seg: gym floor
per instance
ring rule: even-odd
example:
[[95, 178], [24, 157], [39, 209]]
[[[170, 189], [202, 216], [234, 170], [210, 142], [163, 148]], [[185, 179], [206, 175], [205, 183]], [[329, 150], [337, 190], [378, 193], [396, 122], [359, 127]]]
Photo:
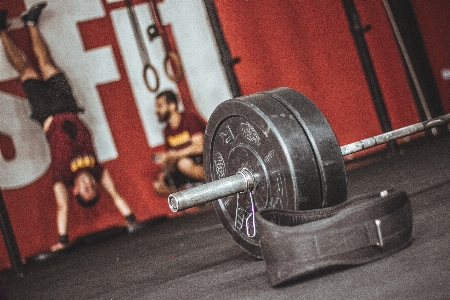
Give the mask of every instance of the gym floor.
[[365, 160], [349, 164], [348, 177], [349, 196], [393, 188], [407, 191], [412, 203], [414, 218], [413, 242], [409, 247], [386, 258], [361, 266], [321, 272], [281, 287], [271, 288], [266, 278], [264, 261], [255, 259], [242, 250], [232, 239], [211, 209], [194, 214], [187, 214], [174, 219], [152, 220], [144, 230], [133, 234], [124, 234], [122, 230], [113, 228], [103, 233], [86, 237], [77, 247], [44, 261], [27, 263], [24, 267], [25, 273], [23, 278], [17, 276], [13, 270], [3, 270], [0, 274], [10, 300], [23, 299], [236, 299], [450, 299], [450, 293], [450, 169], [450, 135], [435, 138], [421, 138], [403, 146], [401, 155], [394, 155], [388, 158], [386, 154], [380, 154]]

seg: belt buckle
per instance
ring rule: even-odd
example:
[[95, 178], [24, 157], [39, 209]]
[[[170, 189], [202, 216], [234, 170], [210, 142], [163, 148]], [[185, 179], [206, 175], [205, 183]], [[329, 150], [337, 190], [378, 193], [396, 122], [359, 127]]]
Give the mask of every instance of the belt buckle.
[[381, 220], [377, 219], [374, 220], [374, 221], [377, 231], [378, 239], [378, 243], [376, 243], [377, 246], [382, 247], [384, 246], [384, 244], [381, 229]]

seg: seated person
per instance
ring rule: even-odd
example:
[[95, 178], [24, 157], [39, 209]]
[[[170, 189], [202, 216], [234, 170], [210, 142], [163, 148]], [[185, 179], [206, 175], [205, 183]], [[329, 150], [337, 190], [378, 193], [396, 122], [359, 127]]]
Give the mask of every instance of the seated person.
[[8, 34], [6, 20], [7, 10], [0, 10], [0, 37], [3, 43], [7, 58], [19, 74], [25, 92], [30, 104], [32, 113], [31, 117], [41, 124], [48, 140], [52, 157], [51, 169], [53, 176], [53, 190], [57, 205], [57, 228], [60, 241], [51, 247], [52, 252], [61, 250], [69, 246], [68, 228], [69, 188], [73, 187], [73, 192], [79, 204], [85, 207], [95, 205], [99, 198], [99, 183], [112, 199], [114, 204], [125, 219], [130, 232], [135, 231], [140, 226], [136, 221], [135, 215], [125, 200], [117, 191], [109, 171], [98, 162], [92, 143], [90, 133], [77, 115], [83, 110], [77, 105], [65, 76], [52, 61], [49, 51], [41, 35], [37, 25], [42, 9], [46, 6], [46, 2], [42, 2], [33, 6], [27, 11], [22, 14], [22, 19], [27, 26], [33, 51], [37, 59], [40, 73], [34, 68], [21, 50]]
[[156, 154], [154, 160], [163, 167], [163, 171], [159, 174], [154, 182], [154, 188], [159, 194], [167, 196], [171, 193], [184, 189], [191, 185], [205, 181], [205, 177], [203, 165], [203, 144], [205, 127], [205, 122], [196, 115], [186, 112], [180, 112], [178, 109], [178, 99], [173, 91], [167, 90], [158, 94], [156, 98], [156, 113], [160, 122], [167, 123], [164, 131], [165, 145], [167, 151]]

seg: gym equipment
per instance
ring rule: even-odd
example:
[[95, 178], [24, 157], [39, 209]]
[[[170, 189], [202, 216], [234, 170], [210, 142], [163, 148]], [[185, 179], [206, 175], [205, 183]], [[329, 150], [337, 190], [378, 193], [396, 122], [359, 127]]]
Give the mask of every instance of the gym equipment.
[[[424, 41], [422, 37], [422, 32], [419, 26], [414, 6], [412, 1], [407, 1], [383, 0], [383, 4], [393, 32], [399, 52], [402, 57], [403, 65], [418, 113], [421, 120], [426, 120], [444, 114], [444, 108], [442, 104], [441, 96], [437, 86], [432, 67], [429, 60]], [[430, 131], [436, 135], [438, 131], [432, 130]]]
[[9, 216], [4, 200], [1, 189], [0, 190], [0, 227], [8, 254], [12, 267], [18, 276], [23, 277], [24, 272], [23, 267], [20, 251], [18, 247], [16, 239], [14, 234]]
[[241, 88], [235, 71], [234, 69], [234, 65], [240, 62], [241, 58], [239, 57], [233, 57], [222, 29], [221, 24], [214, 1], [215, 0], [203, 0], [206, 11], [208, 16], [212, 31], [214, 35], [221, 60], [229, 85], [233, 98], [237, 97], [242, 96]]
[[[348, 20], [350, 32], [351, 32], [355, 43], [367, 83], [378, 119], [383, 132], [387, 132], [392, 130], [392, 126], [389, 118], [379, 82], [377, 77], [369, 50], [364, 36], [365, 32], [371, 29], [370, 25], [363, 26], [353, 0], [342, 0], [343, 7], [345, 11]], [[390, 143], [387, 145], [394, 150], [396, 148], [396, 144]]]
[[204, 153], [204, 166], [208, 183], [194, 188], [169, 195], [168, 201], [170, 207], [174, 212], [219, 199], [212, 203], [223, 224], [238, 244], [255, 257], [261, 257], [261, 249], [255, 223], [255, 213], [261, 209], [274, 208], [294, 211], [316, 209], [337, 205], [347, 200], [347, 186], [343, 156], [445, 124], [450, 122], [450, 114], [365, 139], [340, 147], [330, 126], [320, 110], [303, 94], [288, 88], [279, 88], [273, 90], [228, 100], [220, 104], [211, 115], [205, 132]]
[[[144, 66], [143, 71], [143, 75], [144, 81], [146, 86], [150, 92], [154, 92], [158, 91], [160, 85], [160, 81], [159, 76], [155, 67], [151, 64], [148, 52], [146, 47], [141, 33], [139, 24], [132, 5], [132, 0], [125, 0], [125, 2], [130, 20], [132, 25], [133, 32], [137, 43], [140, 56], [142, 62]], [[155, 80], [155, 84], [153, 87], [149, 82], [147, 75], [149, 71], [153, 73]]]
[[[149, 36], [150, 42], [154, 39], [159, 36], [162, 38], [163, 44], [166, 54], [164, 61], [164, 68], [165, 72], [169, 79], [176, 83], [180, 82], [183, 77], [183, 70], [180, 57], [173, 49], [169, 41], [167, 33], [162, 23], [157, 5], [156, 0], [147, 0], [150, 8], [150, 12], [154, 20], [155, 24], [149, 26], [147, 30]], [[169, 71], [169, 66], [172, 70], [172, 72]]]
[[289, 211], [273, 209], [263, 209], [256, 215], [261, 246], [262, 255], [267, 266], [267, 274], [270, 284], [274, 286], [282, 284], [311, 273], [335, 266], [354, 266], [370, 262], [387, 256], [403, 249], [411, 243], [413, 227], [413, 217], [411, 203], [407, 194], [403, 191], [390, 190], [379, 193], [360, 195], [335, 206], [319, 209], [304, 211]]

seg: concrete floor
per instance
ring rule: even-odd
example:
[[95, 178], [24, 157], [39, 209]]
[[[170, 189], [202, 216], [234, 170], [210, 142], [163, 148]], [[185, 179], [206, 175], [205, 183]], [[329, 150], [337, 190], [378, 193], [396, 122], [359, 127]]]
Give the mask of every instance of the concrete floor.
[[20, 278], [11, 270], [3, 270], [0, 274], [10, 300], [21, 299], [244, 299], [450, 299], [450, 154], [450, 136], [433, 139], [422, 139], [404, 146], [403, 154], [387, 158], [385, 154], [378, 156], [368, 164], [363, 163], [359, 166], [348, 171], [349, 196], [392, 188], [408, 191], [413, 206], [414, 220], [413, 243], [407, 248], [387, 258], [361, 266], [321, 272], [282, 287], [272, 288], [267, 281], [264, 261], [255, 259], [242, 250], [232, 239], [218, 220], [213, 210], [150, 223], [144, 230], [134, 234], [119, 234], [113, 229], [106, 235], [88, 237], [79, 247], [45, 261], [25, 264], [25, 277]]

